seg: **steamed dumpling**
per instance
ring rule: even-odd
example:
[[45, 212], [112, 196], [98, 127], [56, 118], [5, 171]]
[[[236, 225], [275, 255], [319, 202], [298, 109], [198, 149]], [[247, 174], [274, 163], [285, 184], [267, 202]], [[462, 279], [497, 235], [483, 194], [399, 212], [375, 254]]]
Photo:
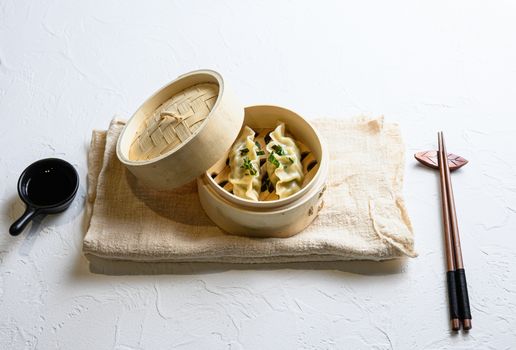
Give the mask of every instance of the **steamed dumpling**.
[[260, 150], [254, 139], [255, 132], [246, 125], [241, 135], [232, 147], [229, 156], [231, 172], [228, 180], [233, 186], [233, 193], [237, 196], [246, 199], [258, 201], [260, 192], [262, 175], [260, 169], [260, 155], [257, 153], [263, 154], [263, 151]]
[[266, 165], [268, 176], [275, 187], [276, 193], [280, 199], [289, 197], [300, 190], [304, 177], [301, 161], [300, 151], [295, 142], [292, 138], [285, 136], [285, 124], [281, 123], [269, 134], [271, 141], [267, 144], [266, 148], [269, 154]]

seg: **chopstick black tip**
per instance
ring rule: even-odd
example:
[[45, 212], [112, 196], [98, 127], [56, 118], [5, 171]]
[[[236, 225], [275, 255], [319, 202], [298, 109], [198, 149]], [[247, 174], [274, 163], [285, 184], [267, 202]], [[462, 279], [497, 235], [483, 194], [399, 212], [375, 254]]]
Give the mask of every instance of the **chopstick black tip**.
[[455, 273], [457, 292], [458, 301], [460, 317], [463, 320], [471, 320], [471, 315], [467, 285], [465, 271], [462, 267], [461, 269], [456, 269]]
[[450, 318], [453, 322], [454, 319], [459, 319], [460, 315], [459, 310], [458, 296], [457, 289], [457, 281], [455, 271], [447, 271], [448, 298], [449, 302], [449, 308]]

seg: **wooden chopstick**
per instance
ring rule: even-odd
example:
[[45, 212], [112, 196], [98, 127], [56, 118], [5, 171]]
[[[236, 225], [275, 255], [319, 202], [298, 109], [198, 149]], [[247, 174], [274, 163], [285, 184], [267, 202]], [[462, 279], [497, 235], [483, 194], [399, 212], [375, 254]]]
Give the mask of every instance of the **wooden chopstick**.
[[453, 241], [451, 229], [448, 200], [448, 196], [446, 188], [446, 181], [445, 168], [443, 164], [447, 163], [447, 157], [443, 154], [442, 133], [438, 132], [438, 162], [440, 178], [440, 185], [441, 201], [445, 247], [447, 267], [447, 278], [448, 296], [450, 317], [452, 330], [457, 331], [460, 329], [459, 312], [455, 273], [455, 256], [453, 246]]
[[447, 153], [443, 134], [441, 131], [438, 135], [439, 140], [440, 163], [440, 173], [444, 173], [445, 190], [448, 206], [449, 229], [451, 229], [451, 240], [453, 243], [453, 252], [455, 263], [455, 284], [457, 293], [457, 297], [459, 316], [462, 322], [463, 329], [468, 330], [472, 328], [471, 320], [471, 316], [465, 271], [463, 262], [460, 242], [460, 238], [457, 221], [455, 205], [450, 173], [448, 162], [446, 157]]

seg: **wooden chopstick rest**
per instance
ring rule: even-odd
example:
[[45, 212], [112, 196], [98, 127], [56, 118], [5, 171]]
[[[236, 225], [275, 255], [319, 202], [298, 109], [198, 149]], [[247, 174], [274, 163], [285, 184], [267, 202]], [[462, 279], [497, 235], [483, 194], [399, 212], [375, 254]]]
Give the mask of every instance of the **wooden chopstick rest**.
[[[439, 169], [438, 160], [438, 151], [432, 150], [418, 152], [414, 154], [415, 159], [424, 165], [434, 169]], [[450, 171], [456, 170], [467, 164], [468, 160], [460, 156], [456, 155], [452, 153], [447, 154], [448, 163]]]

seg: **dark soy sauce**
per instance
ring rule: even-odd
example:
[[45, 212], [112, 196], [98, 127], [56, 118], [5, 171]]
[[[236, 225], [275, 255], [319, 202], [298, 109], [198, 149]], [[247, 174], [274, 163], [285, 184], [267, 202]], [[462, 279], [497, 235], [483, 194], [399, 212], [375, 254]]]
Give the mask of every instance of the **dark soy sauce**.
[[29, 199], [34, 205], [43, 206], [54, 205], [67, 199], [73, 194], [75, 187], [75, 174], [72, 174], [70, 170], [52, 166], [53, 165], [44, 165], [32, 172], [26, 186], [26, 192]]

